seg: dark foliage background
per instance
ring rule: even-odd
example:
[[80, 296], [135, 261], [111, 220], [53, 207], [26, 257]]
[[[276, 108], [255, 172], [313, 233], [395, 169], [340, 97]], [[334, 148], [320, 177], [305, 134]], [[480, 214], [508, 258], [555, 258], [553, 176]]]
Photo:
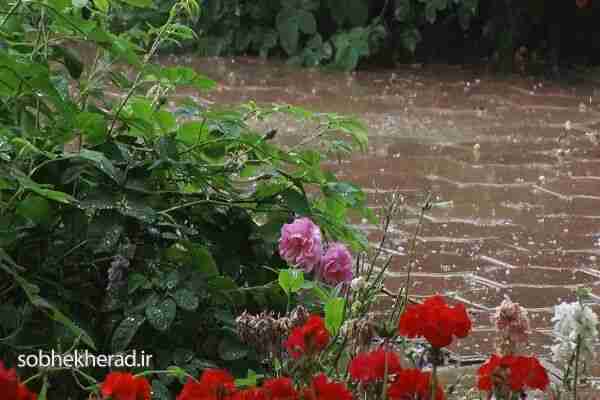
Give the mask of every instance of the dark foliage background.
[[[600, 28], [596, 22], [600, 16], [600, 3], [593, 1], [560, 0], [556, 1], [531, 0], [340, 0], [204, 0], [202, 16], [191, 26], [202, 36], [185, 44], [185, 50], [192, 48], [202, 55], [233, 55], [244, 54], [285, 57], [291, 63], [310, 66], [322, 64], [348, 70], [356, 68], [361, 61], [379, 65], [389, 65], [394, 62], [430, 61], [460, 63], [488, 60], [503, 70], [510, 70], [513, 66], [515, 54], [521, 46], [527, 49], [528, 62], [556, 68], [573, 64], [584, 65], [597, 64], [600, 60]], [[148, 23], [158, 19], [169, 8], [169, 1], [159, 1], [153, 9], [141, 13], [115, 12], [113, 22], [118, 29], [142, 29]]]

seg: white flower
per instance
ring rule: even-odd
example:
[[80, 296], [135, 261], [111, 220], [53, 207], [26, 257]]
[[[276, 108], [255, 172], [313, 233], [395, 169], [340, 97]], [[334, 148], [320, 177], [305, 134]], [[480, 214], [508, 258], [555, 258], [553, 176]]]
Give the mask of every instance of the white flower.
[[593, 342], [598, 335], [598, 316], [593, 312], [589, 306], [585, 306], [576, 301], [572, 303], [562, 303], [556, 306], [554, 315], [552, 319], [554, 326], [555, 344], [552, 348], [553, 357], [554, 361], [564, 364], [568, 363], [573, 355], [577, 345], [577, 341], [580, 340], [580, 359], [584, 360], [593, 358]]
[[366, 280], [364, 277], [360, 276], [355, 278], [351, 281], [351, 289], [355, 291], [359, 290], [365, 287], [366, 285]]

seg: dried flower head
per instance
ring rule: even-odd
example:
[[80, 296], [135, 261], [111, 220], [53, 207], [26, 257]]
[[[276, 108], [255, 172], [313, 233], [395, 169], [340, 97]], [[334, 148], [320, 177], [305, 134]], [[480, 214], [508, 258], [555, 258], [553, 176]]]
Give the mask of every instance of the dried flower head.
[[495, 314], [491, 317], [494, 324], [500, 341], [499, 348], [500, 354], [511, 354], [516, 353], [518, 344], [527, 342], [530, 326], [527, 310], [518, 303], [513, 303], [507, 296], [497, 309]]

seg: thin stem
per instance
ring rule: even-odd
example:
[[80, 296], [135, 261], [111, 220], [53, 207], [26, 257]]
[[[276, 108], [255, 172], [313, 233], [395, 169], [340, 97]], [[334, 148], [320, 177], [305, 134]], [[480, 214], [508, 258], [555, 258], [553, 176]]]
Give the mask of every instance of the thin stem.
[[430, 201], [433, 194], [429, 193], [424, 204], [421, 209], [418, 222], [413, 238], [411, 246], [408, 266], [405, 287], [404, 300], [404, 304], [408, 304], [409, 290], [411, 278], [412, 267], [416, 257], [416, 245], [423, 223], [425, 212], [429, 210], [431, 206]]
[[574, 400], [577, 400], [577, 389], [578, 383], [579, 365], [580, 351], [582, 339], [581, 341], [581, 335], [579, 335], [577, 339], [577, 341], [575, 353], [575, 368], [574, 373], [573, 392], [573, 396]]
[[0, 28], [2, 28], [6, 23], [10, 17], [14, 14], [18, 7], [22, 4], [22, 0], [18, 0], [11, 8], [5, 16], [0, 24]]

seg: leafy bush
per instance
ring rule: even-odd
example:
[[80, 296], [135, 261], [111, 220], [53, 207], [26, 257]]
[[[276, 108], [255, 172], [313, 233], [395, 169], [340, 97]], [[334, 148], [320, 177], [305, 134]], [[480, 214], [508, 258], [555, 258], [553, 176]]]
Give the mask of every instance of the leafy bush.
[[[365, 247], [366, 239], [347, 223], [351, 212], [371, 219], [362, 190], [320, 169], [323, 151], [366, 147], [366, 130], [361, 123], [345, 116], [317, 113], [285, 105], [261, 106], [251, 103], [228, 109], [206, 108], [190, 97], [172, 104], [168, 98], [178, 86], [207, 90], [215, 83], [189, 68], [155, 66], [153, 57], [161, 46], [195, 37], [183, 21], [198, 14], [198, 5], [192, 0], [174, 2], [163, 22], [138, 33], [139, 43], [134, 45], [130, 34], [111, 32], [108, 16], [115, 7], [148, 5], [146, 0], [104, 1], [100, 2], [54, 0], [1, 3], [0, 104], [0, 358], [8, 361], [25, 352], [86, 348], [102, 354], [148, 348], [155, 354], [155, 369], [176, 365], [193, 375], [206, 366], [223, 365], [239, 371], [260, 366], [254, 353], [238, 341], [233, 319], [243, 311], [286, 310], [288, 297], [277, 283], [279, 269], [286, 265], [275, 252], [281, 226], [295, 216], [309, 215], [325, 227], [325, 238], [343, 240], [356, 250]], [[322, 152], [300, 145], [285, 149], [277, 145], [277, 133], [256, 131], [254, 122], [283, 114], [312, 124], [316, 130], [302, 142], [320, 141]], [[43, 371], [44, 380], [55, 398], [80, 398], [69, 371]], [[166, 393], [175, 378], [167, 376], [153, 382], [156, 393]], [[80, 370], [83, 382], [100, 371]]]
[[[477, 13], [479, 0], [403, 0], [370, 2], [366, 0], [296, 0], [286, 1], [259, 0], [255, 1], [237, 0], [206, 0], [200, 18], [192, 26], [197, 33], [204, 33], [199, 39], [189, 40], [188, 45], [195, 48], [203, 55], [230, 55], [251, 53], [262, 56], [281, 55], [294, 64], [308, 66], [327, 64], [339, 69], [348, 70], [355, 69], [360, 61], [376, 55], [390, 46], [385, 43], [394, 43], [398, 50], [414, 53], [422, 37], [421, 32], [427, 25], [455, 19], [465, 31], [469, 26], [472, 17]], [[159, 14], [166, 14], [165, 2], [156, 2], [156, 8], [143, 14], [125, 8], [122, 12], [111, 14], [114, 23], [123, 28], [130, 26], [136, 32]]]

